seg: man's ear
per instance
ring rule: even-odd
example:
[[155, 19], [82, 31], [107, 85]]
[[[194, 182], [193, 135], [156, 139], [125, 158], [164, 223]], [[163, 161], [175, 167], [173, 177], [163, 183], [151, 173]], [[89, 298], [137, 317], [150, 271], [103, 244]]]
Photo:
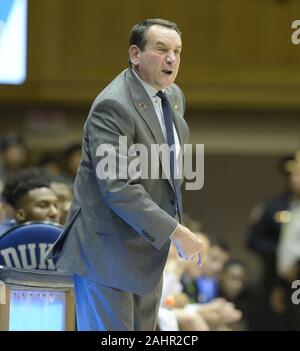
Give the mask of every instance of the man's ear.
[[26, 217], [24, 209], [17, 209], [15, 214], [16, 218], [17, 221], [20, 222], [24, 222], [26, 221]]
[[138, 45], [131, 45], [129, 48], [129, 54], [130, 60], [133, 66], [138, 66], [139, 62], [139, 57], [140, 49], [136, 46]]

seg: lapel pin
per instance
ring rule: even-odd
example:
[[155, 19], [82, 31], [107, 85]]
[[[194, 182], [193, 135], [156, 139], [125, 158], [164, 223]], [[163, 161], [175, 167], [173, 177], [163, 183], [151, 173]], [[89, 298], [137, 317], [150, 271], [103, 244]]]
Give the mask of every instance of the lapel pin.
[[177, 112], [178, 108], [178, 105], [174, 105], [174, 108]]
[[147, 106], [145, 105], [147, 104], [141, 103], [139, 104], [142, 109], [146, 110]]

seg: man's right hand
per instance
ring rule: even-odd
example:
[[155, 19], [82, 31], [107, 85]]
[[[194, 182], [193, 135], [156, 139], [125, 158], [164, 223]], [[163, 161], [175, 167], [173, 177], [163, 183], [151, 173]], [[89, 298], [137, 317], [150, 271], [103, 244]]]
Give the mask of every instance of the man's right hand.
[[192, 232], [188, 228], [183, 226], [179, 224], [178, 228], [175, 231], [171, 238], [171, 239], [175, 246], [178, 252], [178, 254], [181, 258], [186, 259], [193, 260], [196, 256], [198, 259], [198, 266], [200, 267], [202, 263], [202, 258], [204, 254], [204, 246], [202, 241]]

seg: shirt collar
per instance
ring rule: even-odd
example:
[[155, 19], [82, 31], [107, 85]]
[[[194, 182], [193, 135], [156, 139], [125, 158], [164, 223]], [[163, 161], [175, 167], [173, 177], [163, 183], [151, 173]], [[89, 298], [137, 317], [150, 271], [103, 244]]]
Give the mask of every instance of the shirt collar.
[[[141, 83], [146, 91], [150, 98], [156, 97], [158, 90], [154, 88], [144, 81], [133, 68], [132, 70], [133, 72], [138, 79]], [[164, 89], [161, 90], [164, 91]]]

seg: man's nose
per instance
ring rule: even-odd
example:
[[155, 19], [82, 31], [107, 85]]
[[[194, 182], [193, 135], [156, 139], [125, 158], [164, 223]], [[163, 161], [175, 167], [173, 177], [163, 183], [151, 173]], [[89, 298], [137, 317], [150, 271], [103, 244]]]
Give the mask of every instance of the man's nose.
[[50, 218], [55, 219], [57, 218], [58, 214], [58, 209], [55, 205], [51, 205], [49, 208], [48, 215]]
[[168, 63], [172, 63], [176, 61], [176, 57], [175, 54], [173, 50], [170, 50], [168, 53], [167, 57], [167, 61]]

